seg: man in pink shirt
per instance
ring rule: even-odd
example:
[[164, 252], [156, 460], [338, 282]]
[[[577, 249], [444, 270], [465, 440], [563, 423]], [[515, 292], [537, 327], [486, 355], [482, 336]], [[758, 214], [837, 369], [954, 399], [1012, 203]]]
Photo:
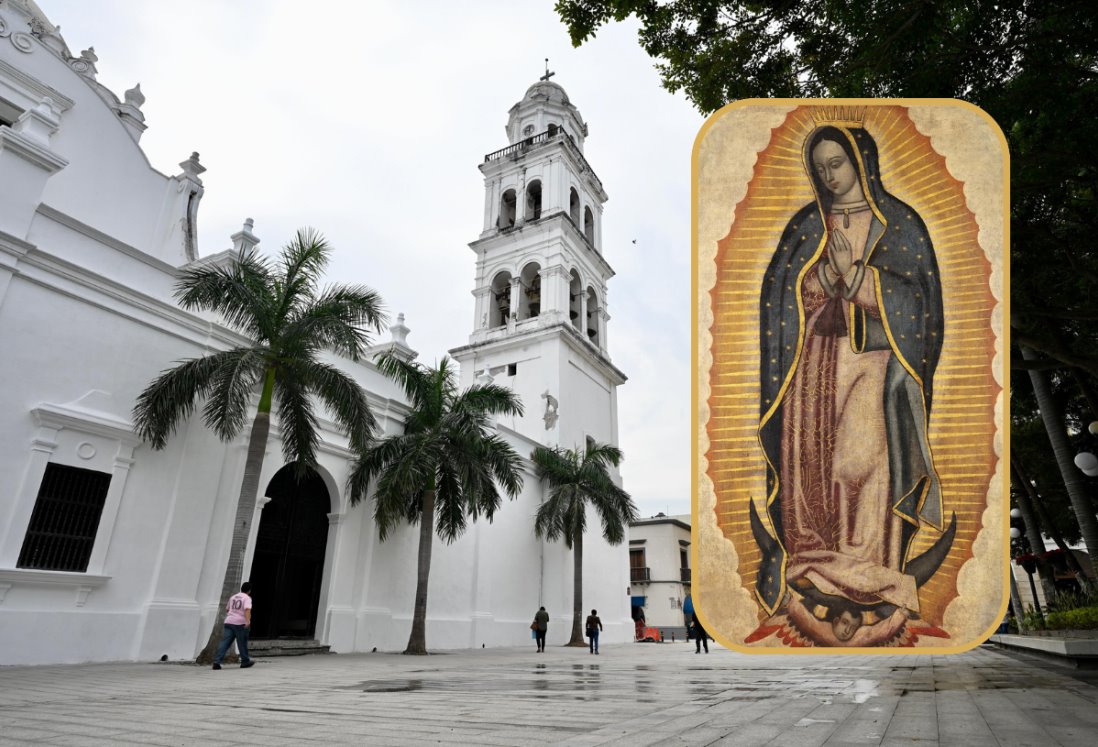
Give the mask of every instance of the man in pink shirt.
[[223, 636], [215, 657], [212, 669], [221, 670], [221, 662], [233, 641], [236, 641], [241, 663], [239, 668], [248, 668], [254, 665], [254, 661], [248, 656], [247, 644], [250, 626], [252, 603], [250, 595], [251, 587], [250, 582], [244, 582], [241, 587], [241, 591], [231, 597], [227, 605], [227, 614], [225, 619]]

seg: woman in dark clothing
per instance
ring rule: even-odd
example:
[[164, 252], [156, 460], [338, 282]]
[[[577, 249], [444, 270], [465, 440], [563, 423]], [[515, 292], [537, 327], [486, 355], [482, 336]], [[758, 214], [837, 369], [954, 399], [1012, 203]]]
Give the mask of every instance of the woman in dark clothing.
[[709, 653], [708, 646], [709, 636], [701, 623], [695, 611], [692, 615], [692, 621], [693, 633], [696, 644], [696, 653], [700, 654], [703, 644], [706, 653]]

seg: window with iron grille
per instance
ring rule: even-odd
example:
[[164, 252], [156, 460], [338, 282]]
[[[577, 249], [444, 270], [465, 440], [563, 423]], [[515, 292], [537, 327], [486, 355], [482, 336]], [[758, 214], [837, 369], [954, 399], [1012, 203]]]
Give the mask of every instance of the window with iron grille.
[[59, 571], [82, 572], [87, 570], [111, 478], [108, 473], [50, 463], [46, 468], [17, 565], [22, 568]]

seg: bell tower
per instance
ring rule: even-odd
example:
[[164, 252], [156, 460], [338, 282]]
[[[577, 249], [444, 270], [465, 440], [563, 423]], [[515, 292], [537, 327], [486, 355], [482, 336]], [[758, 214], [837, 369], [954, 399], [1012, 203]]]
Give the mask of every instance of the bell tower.
[[583, 447], [586, 438], [617, 444], [617, 388], [627, 377], [613, 365], [609, 356], [607, 282], [615, 274], [604, 256], [601, 229], [606, 190], [583, 154], [588, 127], [562, 87], [550, 81], [548, 72], [510, 109], [506, 130], [509, 145], [486, 155], [479, 167], [484, 176], [485, 198], [481, 236], [469, 244], [476, 257], [473, 295], [475, 299], [474, 326], [467, 345], [449, 351], [461, 366], [463, 387], [490, 376], [495, 383], [512, 388], [521, 396], [526, 410], [524, 417], [501, 423], [532, 440], [549, 446]]

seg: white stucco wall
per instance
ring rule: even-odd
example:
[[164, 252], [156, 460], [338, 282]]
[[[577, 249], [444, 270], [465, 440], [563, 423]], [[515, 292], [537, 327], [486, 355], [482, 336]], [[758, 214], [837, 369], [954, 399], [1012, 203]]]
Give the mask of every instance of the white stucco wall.
[[[156, 453], [133, 436], [130, 413], [140, 390], [171, 363], [243, 342], [211, 318], [181, 312], [170, 297], [178, 269], [188, 261], [182, 234], [188, 190], [202, 186], [182, 173], [169, 177], [152, 167], [116, 111], [120, 98], [74, 70], [60, 40], [28, 37], [29, 51], [0, 42], [0, 96], [27, 112], [47, 93], [56, 99], [37, 145], [26, 145], [26, 121], [0, 134], [0, 287], [0, 526], [0, 665], [117, 660], [188, 659], [203, 646], [216, 611], [243, 469], [247, 432], [225, 445], [194, 416]], [[428, 645], [432, 648], [527, 645], [533, 612], [543, 604], [551, 613], [549, 645], [563, 644], [571, 631], [572, 555], [562, 544], [535, 540], [532, 525], [543, 490], [528, 466], [522, 496], [504, 503], [492, 524], [482, 520], [451, 546], [435, 539], [428, 606]], [[408, 638], [416, 578], [418, 527], [400, 527], [381, 543], [368, 504], [349, 506], [345, 489], [349, 455], [344, 437], [324, 418], [318, 470], [329, 490], [331, 514], [315, 637], [340, 652], [401, 649]], [[551, 335], [500, 353], [499, 361], [520, 364], [511, 384], [527, 404], [527, 416], [499, 422], [499, 432], [525, 457], [537, 443], [581, 445], [586, 436], [616, 443], [616, 393], [595, 365]], [[113, 478], [87, 573], [63, 573], [17, 568], [17, 561], [47, 462], [105, 471]], [[593, 530], [585, 544], [584, 607], [600, 609], [608, 641], [631, 639], [626, 546], [610, 547]], [[401, 392], [370, 365], [329, 357], [363, 385], [386, 433], [398, 432], [406, 407]], [[276, 423], [266, 455], [260, 493], [283, 465]], [[560, 429], [547, 432], [542, 419], [544, 390], [561, 393]], [[27, 29], [23, 12], [6, 2], [0, 9], [8, 29]], [[260, 497], [247, 556], [251, 558], [265, 500]]]

